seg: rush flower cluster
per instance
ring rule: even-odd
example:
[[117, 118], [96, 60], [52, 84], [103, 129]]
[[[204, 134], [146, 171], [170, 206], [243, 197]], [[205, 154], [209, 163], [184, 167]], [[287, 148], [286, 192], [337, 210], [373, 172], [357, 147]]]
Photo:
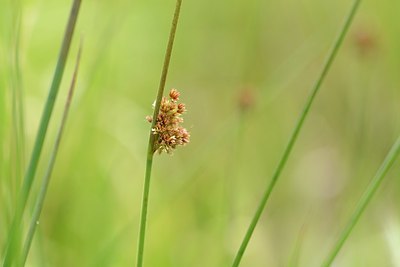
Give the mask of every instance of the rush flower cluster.
[[[169, 98], [163, 97], [161, 101], [160, 110], [154, 127], [151, 132], [156, 136], [154, 147], [154, 151], [160, 153], [164, 151], [170, 153], [178, 146], [187, 144], [190, 140], [190, 135], [188, 131], [180, 125], [183, 121], [182, 115], [186, 110], [185, 104], [178, 102], [180, 94], [176, 89], [171, 89], [169, 94]], [[151, 124], [153, 120], [152, 116], [147, 116], [146, 118]]]

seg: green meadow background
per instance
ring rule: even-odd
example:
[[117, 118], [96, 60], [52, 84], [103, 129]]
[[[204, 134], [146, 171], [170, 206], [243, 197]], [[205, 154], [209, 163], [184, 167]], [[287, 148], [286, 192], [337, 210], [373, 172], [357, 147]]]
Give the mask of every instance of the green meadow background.
[[[281, 155], [314, 81], [353, 1], [285, 0], [183, 1], [166, 90], [177, 88], [188, 109], [184, 124], [191, 133], [191, 143], [169, 155], [156, 155], [152, 175], [145, 253], [145, 266], [197, 267], [230, 266], [248, 225]], [[83, 52], [74, 99], [39, 225], [26, 266], [133, 266], [136, 256], [140, 210], [149, 126], [144, 116], [152, 113], [151, 105], [155, 99], [175, 2], [171, 0], [83, 0], [66, 70], [51, 122], [25, 219], [27, 225], [40, 180], [47, 165], [71, 78], [80, 39], [83, 39]], [[293, 151], [243, 258], [242, 267], [287, 266], [319, 266], [348, 219], [356, 203], [400, 131], [400, 1], [366, 1], [362, 5], [313, 106]], [[29, 159], [41, 115], [53, 74], [72, 0], [0, 0], [0, 249], [4, 247], [23, 174]], [[400, 266], [400, 161], [392, 169], [337, 258], [335, 266]], [[250, 100], [244, 109], [240, 104], [244, 96]]]

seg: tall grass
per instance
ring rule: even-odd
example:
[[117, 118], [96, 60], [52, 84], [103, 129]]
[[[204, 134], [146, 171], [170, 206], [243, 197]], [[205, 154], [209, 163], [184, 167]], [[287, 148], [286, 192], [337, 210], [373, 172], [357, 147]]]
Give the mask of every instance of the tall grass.
[[386, 175], [390, 168], [398, 157], [400, 153], [400, 136], [398, 138], [388, 153], [386, 157], [382, 163], [380, 167], [371, 181], [361, 197], [358, 202], [353, 213], [345, 227], [341, 233], [337, 241], [331, 249], [322, 266], [327, 267], [331, 265], [353, 229], [370, 202]]
[[156, 99], [152, 122], [149, 134], [149, 140], [147, 152], [146, 167], [142, 202], [141, 215], [139, 231], [139, 235], [137, 257], [137, 267], [141, 267], [143, 264], [144, 244], [145, 240], [147, 217], [148, 204], [149, 198], [150, 184], [151, 174], [156, 136], [152, 130], [155, 127], [157, 120], [163, 95], [169, 67], [177, 26], [179, 18], [182, 0], [177, 0], [173, 19], [172, 23], [167, 47], [161, 77]]
[[81, 3], [81, 0], [74, 0], [64, 37], [57, 64], [54, 74], [48, 97], [43, 111], [41, 120], [30, 160], [19, 195], [17, 206], [14, 215], [10, 231], [8, 236], [3, 265], [5, 267], [12, 266], [15, 259], [19, 252], [19, 236], [20, 234], [23, 215], [26, 205], [32, 186], [46, 135], [48, 126], [50, 120], [57, 95], [64, 71], [73, 34], [78, 16]]
[[12, 151], [16, 154], [12, 156], [14, 164], [13, 169], [14, 175], [11, 175], [13, 178], [11, 186], [16, 193], [22, 177], [25, 166], [25, 143], [24, 108], [23, 98], [24, 98], [20, 64], [20, 46], [21, 32], [22, 10], [20, 1], [16, 1], [16, 10], [14, 16], [14, 28], [12, 32], [10, 48], [12, 52], [10, 55], [10, 60], [12, 67], [9, 74], [10, 80], [10, 86], [12, 98], [12, 117], [13, 131], [12, 135], [14, 143], [14, 148]]
[[[6, 181], [7, 173], [7, 159], [5, 155], [5, 149], [7, 145], [6, 138], [6, 131], [8, 122], [7, 118], [6, 99], [6, 90], [0, 90], [0, 144], [0, 208], [1, 212], [0, 225], [1, 223], [0, 231], [4, 231], [8, 227], [9, 213], [9, 208], [6, 203], [8, 198], [7, 195], [9, 194], [8, 185]], [[5, 80], [6, 76], [3, 72], [0, 72], [0, 88], [6, 88], [5, 84]], [[4, 54], [2, 50], [0, 50], [0, 60], [4, 61]], [[0, 244], [2, 244], [4, 240], [0, 237]]]
[[74, 72], [65, 105], [63, 114], [59, 128], [57, 134], [54, 146], [51, 152], [50, 158], [45, 174], [41, 183], [40, 190], [36, 200], [32, 216], [29, 227], [28, 233], [23, 247], [22, 254], [20, 258], [19, 266], [24, 267], [26, 262], [37, 225], [39, 222], [40, 215], [42, 210], [48, 187], [51, 177], [58, 152], [61, 140], [68, 116], [72, 99], [74, 93], [78, 71], [80, 62], [82, 47], [82, 42], [81, 44], [78, 53]]
[[233, 262], [232, 266], [235, 267], [239, 266], [241, 260], [257, 224], [264, 210], [271, 193], [273, 190], [284, 168], [294, 146], [296, 142], [301, 129], [317, 94], [335, 58], [340, 47], [349, 28], [361, 1], [362, 0], [355, 0], [353, 3], [349, 13], [346, 18], [343, 26], [339, 33], [327, 58], [322, 68], [322, 70], [315, 83], [305, 104], [303, 111], [302, 111], [292, 134], [275, 171], [269, 184], [265, 191], [256, 211], [249, 226]]
[[[258, 20], [253, 17], [254, 13], [248, 12], [243, 12], [247, 3], [233, 3], [233, 7], [226, 11], [223, 5], [217, 3], [203, 21], [210, 23], [206, 26], [201, 22], [195, 22], [197, 18], [188, 17], [188, 28], [193, 29], [185, 41], [191, 44], [188, 54], [182, 53], [182, 59], [185, 70], [179, 73], [179, 83], [187, 83], [194, 88], [202, 86], [205, 90], [192, 90], [193, 101], [201, 100], [193, 110], [194, 116], [204, 120], [204, 128], [199, 130], [199, 121], [193, 121], [195, 131], [201, 131], [203, 135], [196, 135], [195, 148], [191, 154], [187, 154], [180, 158], [175, 158], [173, 164], [185, 163], [174, 173], [173, 182], [164, 180], [162, 186], [170, 186], [167, 195], [159, 194], [158, 198], [163, 200], [151, 210], [154, 214], [148, 222], [148, 209], [150, 194], [150, 190], [156, 192], [157, 188], [151, 185], [155, 135], [150, 132], [157, 120], [153, 119], [150, 129], [149, 139], [146, 156], [146, 169], [144, 175], [144, 181], [139, 230], [136, 263], [137, 267], [145, 265], [144, 261], [145, 245], [153, 258], [146, 259], [150, 265], [181, 266], [201, 266], [203, 262], [202, 256], [210, 251], [205, 266], [220, 266], [231, 263], [231, 251], [226, 248], [226, 233], [231, 234], [232, 218], [239, 214], [235, 214], [235, 208], [244, 203], [239, 200], [243, 191], [242, 184], [237, 184], [238, 174], [250, 166], [257, 165], [253, 160], [266, 162], [268, 157], [265, 153], [274, 154], [273, 150], [251, 153], [252, 159], [244, 160], [244, 137], [249, 138], [245, 140], [252, 142], [246, 131], [246, 123], [255, 123], [253, 128], [249, 128], [253, 134], [259, 134], [268, 131], [268, 127], [259, 125], [258, 120], [251, 116], [247, 117], [244, 112], [237, 116], [220, 116], [224, 111], [231, 95], [233, 86], [228, 83], [235, 83], [241, 79], [229, 77], [240, 73], [239, 68], [246, 70], [243, 80], [256, 80], [253, 76], [263, 76], [263, 80], [272, 80], [262, 74], [268, 67], [276, 69], [275, 58], [270, 58], [270, 63], [261, 62], [259, 47], [263, 47], [265, 53], [265, 45], [273, 47], [282, 41], [278, 38], [271, 38], [265, 42], [262, 33], [258, 36], [262, 23], [270, 25], [270, 21], [286, 23], [286, 18], [277, 17], [275, 21], [269, 15]], [[100, 48], [91, 50], [88, 56], [98, 58], [92, 62], [95, 67], [90, 71], [103, 71], [87, 84], [97, 89], [88, 94], [84, 91], [85, 105], [82, 105], [84, 115], [81, 119], [82, 127], [81, 131], [85, 137], [79, 133], [74, 136], [71, 145], [71, 164], [59, 166], [67, 177], [74, 178], [76, 173], [83, 178], [89, 177], [93, 180], [85, 179], [80, 183], [73, 179], [63, 182], [63, 186], [73, 187], [75, 194], [72, 198], [69, 193], [65, 195], [55, 194], [49, 202], [49, 216], [44, 224], [46, 233], [51, 243], [45, 246], [40, 261], [35, 266], [55, 265], [66, 266], [88, 266], [88, 258], [93, 260], [93, 266], [126, 266], [132, 259], [133, 254], [131, 248], [128, 244], [128, 240], [132, 235], [134, 220], [121, 230], [115, 237], [112, 232], [120, 228], [119, 222], [125, 221], [126, 210], [131, 210], [131, 204], [127, 203], [126, 198], [132, 191], [120, 191], [126, 189], [128, 185], [120, 180], [137, 167], [122, 153], [140, 155], [140, 149], [136, 150], [136, 146], [129, 147], [125, 144], [121, 145], [125, 151], [118, 150], [118, 145], [112, 147], [113, 151], [106, 155], [101, 153], [110, 147], [110, 142], [107, 138], [109, 133], [124, 132], [129, 142], [138, 138], [125, 125], [113, 122], [109, 123], [110, 118], [124, 123], [132, 118], [128, 112], [135, 112], [140, 113], [140, 103], [143, 99], [133, 97], [129, 94], [140, 94], [139, 90], [120, 93], [122, 88], [132, 88], [132, 83], [144, 84], [147, 77], [125, 81], [124, 76], [130, 71], [126, 71], [127, 67], [132, 67], [132, 73], [141, 73], [140, 67], [132, 66], [131, 60], [120, 61], [119, 57], [127, 56], [111, 45], [116, 45], [120, 50], [126, 49], [140, 59], [146, 58], [146, 67], [151, 65], [158, 56], [148, 57], [148, 53], [142, 53], [150, 48], [157, 48], [151, 51], [163, 51], [162, 46], [152, 40], [141, 43], [137, 41], [141, 35], [148, 35], [149, 30], [142, 28], [142, 23], [152, 29], [157, 24], [146, 24], [149, 19], [153, 22], [159, 17], [152, 12], [160, 12], [163, 8], [157, 9], [145, 1], [139, 1], [132, 15], [131, 11], [128, 7], [125, 13], [119, 17], [118, 22], [104, 23], [109, 28], [99, 39], [108, 38], [107, 43], [110, 43], [110, 54], [108, 55], [103, 42]], [[11, 40], [0, 48], [5, 51], [0, 51], [1, 62], [9, 62], [9, 69], [0, 66], [0, 191], [1, 202], [0, 207], [0, 242], [8, 241], [4, 262], [2, 266], [23, 266], [37, 255], [31, 252], [31, 244], [37, 241], [40, 230], [37, 224], [39, 220], [45, 198], [55, 161], [75, 84], [80, 52], [79, 53], [72, 83], [61, 123], [53, 148], [50, 152], [49, 162], [40, 162], [40, 157], [43, 145], [47, 142], [46, 133], [56, 99], [67, 58], [68, 52], [80, 6], [81, 1], [74, 0], [74, 8], [71, 14], [47, 102], [41, 120], [28, 170], [25, 166], [24, 109], [23, 100], [36, 101], [34, 92], [27, 92], [27, 98], [24, 97], [22, 78], [29, 77], [29, 72], [26, 77], [21, 75], [20, 57], [25, 56], [20, 48], [20, 37], [21, 17], [19, 11], [21, 0], [16, 0], [15, 10], [17, 15], [10, 20], [12, 35], [6, 37]], [[351, 11], [346, 18], [344, 25], [326, 59], [321, 67], [319, 75], [312, 87], [297, 121], [271, 178], [258, 206], [235, 258], [232, 266], [239, 266], [249, 243], [272, 194], [276, 190], [276, 186], [282, 173], [285, 169], [294, 147], [297, 143], [300, 134], [309, 115], [316, 98], [346, 35], [361, 1], [354, 0]], [[350, 219], [329, 252], [322, 266], [330, 266], [337, 256], [374, 195], [389, 169], [400, 152], [400, 139], [398, 139], [384, 161], [357, 205], [355, 210]], [[266, 88], [260, 96], [261, 105], [275, 101], [277, 95], [285, 90], [279, 90], [284, 87], [289, 88], [294, 79], [289, 79], [290, 72], [303, 74], [300, 82], [309, 78], [300, 71], [306, 68], [306, 63], [300, 63], [291, 56], [286, 49], [282, 48], [284, 58], [290, 57], [290, 63], [282, 67], [275, 80], [281, 79], [286, 81], [278, 86], [269, 84], [267, 88], [261, 81], [253, 81], [255, 88], [261, 87]], [[156, 99], [153, 118], [157, 118], [167, 78], [175, 38], [182, 0], [176, 0], [176, 6]], [[299, 266], [307, 249], [305, 227], [303, 226], [294, 244], [289, 244], [292, 253], [287, 253], [288, 257], [280, 262], [288, 262], [288, 266]], [[33, 215], [28, 218], [26, 210], [30, 203], [31, 188], [35, 186], [35, 178], [39, 164], [47, 165], [43, 179], [39, 193], [33, 200], [34, 208]], [[310, 58], [311, 43], [318, 44], [318, 38], [314, 36], [304, 43], [304, 36], [301, 32], [298, 36], [304, 47], [298, 52], [301, 56], [301, 62], [306, 58]], [[165, 231], [147, 248], [147, 230], [149, 226], [156, 231]], [[268, 116], [280, 119], [282, 110], [286, 110], [285, 106], [268, 109]], [[30, 53], [23, 62], [27, 63], [22, 69], [27, 70], [42, 59], [34, 59]], [[232, 54], [237, 54], [243, 61], [234, 59], [225, 63], [230, 56], [229, 51], [221, 51], [227, 47], [232, 47]], [[96, 15], [92, 17], [104, 18], [97, 2], [95, 12], [87, 8], [88, 13]], [[286, 249], [288, 245], [284, 237], [276, 243], [277, 250]], [[210, 9], [201, 2], [192, 1], [188, 7]], [[132, 46], [133, 38], [124, 33], [124, 29], [131, 33], [133, 24], [135, 28], [134, 37], [136, 43]], [[24, 219], [30, 219], [28, 231], [25, 240], [24, 224]], [[105, 14], [113, 17], [111, 10], [107, 10], [109, 3], [103, 5]], [[36, 39], [41, 39], [47, 34], [35, 35], [40, 27], [35, 28], [33, 32]], [[245, 27], [245, 18], [242, 13], [246, 13], [252, 23]], [[108, 107], [110, 95], [113, 99], [116, 109]], [[286, 7], [278, 1], [273, 1], [268, 4], [280, 7]], [[26, 170], [23, 186], [18, 195], [18, 187]], [[285, 216], [295, 217], [295, 213], [286, 214], [283, 207], [279, 212]], [[254, 261], [258, 264], [272, 266], [273, 258], [270, 262]], [[238, 22], [226, 23], [226, 14]], [[31, 38], [31, 29], [27, 29], [23, 38]], [[132, 123], [130, 127], [135, 129], [139, 133], [143, 129]], [[27, 16], [29, 20], [34, 19], [36, 13], [31, 11]], [[281, 230], [290, 232], [290, 225], [282, 225]], [[107, 246], [103, 246], [108, 236], [114, 236]], [[105, 110], [113, 112], [112, 117], [103, 116]], [[258, 6], [258, 1], [251, 2], [255, 12]], [[361, 151], [357, 150], [356, 156], [366, 153], [368, 149]], [[244, 44], [246, 48], [252, 46], [253, 52], [239, 46]], [[29, 46], [34, 49], [39, 44], [32, 42]], [[17, 199], [18, 208], [14, 210], [12, 206]], [[369, 118], [366, 112], [366, 120], [372, 123], [374, 118]], [[12, 219], [12, 225], [10, 233], [4, 228], [8, 228]], [[8, 235], [8, 240], [3, 240], [3, 231]], [[307, 230], [307, 239], [312, 230], [310, 226]], [[10, 218], [10, 211], [15, 212], [14, 219]], [[133, 23], [128, 27], [120, 26], [125, 23]], [[101, 195], [101, 202], [96, 198], [103, 192], [108, 193]], [[354, 73], [349, 72], [349, 77], [354, 79]], [[251, 168], [254, 174], [258, 172], [257, 168]], [[288, 41], [296, 41], [295, 37], [290, 37]], [[222, 162], [227, 163], [226, 170], [222, 170], [224, 167]], [[113, 136], [116, 140], [111, 141], [112, 146], [114, 141], [123, 143]], [[229, 149], [224, 149], [225, 143], [229, 144]], [[4, 203], [3, 199], [7, 198], [10, 203]], [[216, 248], [220, 245], [224, 246], [223, 250]], [[94, 147], [93, 158], [89, 158]], [[120, 4], [121, 7], [127, 7], [126, 3]], [[13, 193], [12, 197], [2, 195]], [[79, 150], [83, 155], [74, 154]], [[272, 217], [271, 224], [277, 223]], [[94, 29], [91, 34], [99, 34]], [[25, 85], [29, 84], [30, 80], [26, 79]], [[343, 159], [344, 164], [352, 164]], [[287, 10], [289, 15], [291, 11], [292, 6]], [[102, 66], [103, 61], [110, 65]], [[88, 145], [87, 139], [93, 137]], [[225, 186], [222, 193], [220, 185]], [[93, 122], [86, 126], [89, 119]], [[40, 56], [40, 50], [34, 54]], [[313, 223], [307, 221], [307, 227]], [[245, 149], [259, 150], [251, 147]], [[261, 111], [260, 116], [267, 114]], [[205, 107], [204, 111], [197, 107]], [[215, 201], [223, 199], [223, 203]], [[19, 245], [23, 245], [21, 253]], [[369, 131], [366, 126], [363, 131]], [[137, 109], [131, 110], [132, 105]], [[233, 71], [229, 69], [231, 63]], [[347, 55], [352, 55], [349, 50]], [[210, 44], [216, 45], [210, 48]], [[94, 224], [93, 228], [87, 228]], [[122, 115], [115, 110], [121, 111]], [[48, 15], [45, 11], [44, 17]], [[106, 97], [107, 101], [102, 102]], [[191, 10], [188, 8], [189, 15]]]
[[[10, 222], [10, 213], [15, 207], [18, 188], [21, 182], [23, 171], [25, 164], [25, 135], [23, 101], [23, 93], [20, 60], [20, 48], [21, 30], [22, 10], [21, 1], [17, 0], [9, 4], [13, 7], [11, 8], [7, 5], [3, 8], [8, 10], [2, 14], [2, 23], [10, 24], [10, 29], [5, 29], [0, 34], [1, 42], [4, 50], [0, 55], [1, 62], [9, 62], [9, 64], [2, 66], [1, 70], [2, 74], [0, 84], [1, 91], [0, 104], [2, 108], [0, 118], [1, 124], [0, 128], [1, 142], [0, 146], [1, 156], [0, 155], [1, 167], [0, 180], [3, 191], [2, 197], [4, 201], [3, 213], [4, 226], [8, 227]], [[10, 110], [10, 114], [6, 113]], [[10, 98], [11, 101], [6, 101]], [[6, 116], [9, 115], [10, 119]]]

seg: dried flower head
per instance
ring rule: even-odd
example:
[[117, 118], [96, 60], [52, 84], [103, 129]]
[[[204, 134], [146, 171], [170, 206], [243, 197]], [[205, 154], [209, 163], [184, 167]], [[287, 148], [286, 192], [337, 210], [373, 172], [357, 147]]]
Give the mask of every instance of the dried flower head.
[[250, 87], [245, 87], [247, 88], [243, 88], [239, 93], [238, 100], [238, 105], [241, 111], [245, 112], [252, 108], [255, 104], [255, 97], [253, 89]]
[[354, 36], [354, 42], [357, 49], [361, 57], [362, 56], [367, 56], [374, 52], [378, 47], [378, 37], [374, 31], [371, 27], [367, 27], [363, 26], [365, 27], [360, 27], [355, 31]]
[[175, 89], [174, 88], [170, 91], [169, 95], [171, 99], [172, 100], [176, 101], [179, 100], [180, 93]]
[[[151, 132], [156, 136], [154, 147], [154, 152], [158, 152], [160, 153], [164, 151], [170, 153], [178, 146], [187, 144], [190, 140], [190, 135], [188, 131], [180, 125], [183, 121], [182, 115], [186, 110], [185, 104], [176, 102], [179, 100], [180, 93], [175, 89], [171, 89], [169, 94], [169, 98], [163, 97], [161, 101], [160, 110], [154, 127]], [[152, 116], [146, 116], [146, 120], [152, 123], [153, 119]]]

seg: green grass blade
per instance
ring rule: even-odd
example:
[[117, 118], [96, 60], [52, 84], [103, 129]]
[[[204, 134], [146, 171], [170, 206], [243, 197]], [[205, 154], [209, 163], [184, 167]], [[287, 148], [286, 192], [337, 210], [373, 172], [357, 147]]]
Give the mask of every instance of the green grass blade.
[[331, 265], [334, 260], [353, 229], [360, 218], [362, 214], [370, 202], [375, 193], [379, 187], [388, 171], [400, 153], [400, 137], [399, 137], [387, 155], [380, 167], [363, 194], [360, 199], [349, 221], [342, 232], [339, 238], [328, 255], [322, 266], [326, 267]]
[[[9, 166], [7, 157], [5, 155], [6, 148], [8, 143], [7, 140], [7, 136], [6, 132], [8, 127], [8, 117], [7, 115], [8, 111], [6, 107], [6, 90], [0, 89], [0, 154], [0, 209], [1, 213], [0, 220], [0, 231], [5, 232], [9, 225], [9, 205], [6, 203], [10, 200], [9, 196], [10, 192], [8, 185], [8, 179], [5, 178], [9, 176], [8, 173], [8, 168]], [[0, 66], [0, 88], [7, 88], [6, 87], [6, 76], [4, 72], [4, 66]], [[0, 41], [0, 61], [3, 62], [5, 61], [5, 56], [3, 52], [2, 45], [2, 41]], [[4, 237], [0, 237], [0, 248], [4, 241]], [[0, 30], [0, 40], [4, 40], [2, 32]]]
[[269, 184], [261, 200], [249, 226], [239, 249], [236, 255], [232, 266], [235, 267], [239, 266], [240, 262], [250, 240], [256, 226], [262, 214], [270, 195], [284, 168], [306, 118], [309, 112], [313, 102], [320, 88], [322, 83], [328, 72], [334, 60], [346, 34], [350, 26], [356, 12], [360, 4], [361, 0], [355, 0], [353, 3], [349, 13], [346, 18], [343, 26], [327, 58], [320, 74], [313, 87], [302, 112], [299, 118], [292, 134]]
[[49, 93], [42, 116], [29, 164], [23, 182], [19, 197], [10, 232], [9, 233], [3, 266], [6, 267], [11, 266], [15, 258], [15, 250], [18, 250], [17, 240], [18, 233], [27, 201], [31, 190], [42, 149], [52, 112], [64, 71], [70, 46], [77, 19], [81, 3], [81, 0], [74, 0], [64, 37], [58, 60]]
[[13, 133], [12, 134], [14, 146], [13, 153], [13, 158], [12, 160], [14, 164], [13, 168], [14, 174], [11, 178], [11, 190], [14, 191], [16, 196], [17, 190], [21, 182], [25, 165], [25, 135], [24, 108], [23, 93], [22, 78], [20, 64], [20, 44], [21, 32], [22, 10], [20, 1], [15, 1], [16, 9], [13, 21], [13, 27], [10, 45], [11, 52], [9, 61], [12, 62], [9, 75], [10, 79], [10, 85], [12, 100], [12, 122], [13, 126], [12, 129]]
[[289, 259], [288, 267], [295, 267], [299, 266], [299, 264], [301, 253], [303, 247], [305, 236], [307, 231], [308, 223], [305, 222], [300, 229], [294, 245], [294, 248]]
[[[15, 45], [14, 59], [15, 69], [15, 82], [17, 90], [18, 118], [18, 123], [19, 133], [20, 141], [19, 139], [21, 149], [20, 154], [20, 164], [22, 171], [25, 167], [26, 150], [25, 137], [25, 125], [24, 94], [24, 89], [23, 84], [22, 73], [20, 63], [21, 62], [20, 57], [21, 30], [22, 18], [22, 7], [19, 7], [19, 12], [17, 22], [17, 27]], [[21, 182], [22, 177], [18, 177], [18, 181]], [[17, 4], [21, 5], [21, 1]]]
[[149, 135], [149, 140], [147, 153], [146, 166], [145, 177], [142, 201], [141, 208], [141, 216], [139, 230], [139, 235], [137, 255], [137, 267], [141, 267], [143, 263], [144, 246], [146, 229], [147, 219], [147, 213], [149, 196], [152, 165], [153, 160], [155, 136], [152, 131], [155, 126], [159, 112], [162, 98], [164, 91], [167, 76], [174, 42], [175, 38], [175, 35], [179, 18], [182, 0], [177, 0], [173, 19], [172, 23], [167, 47], [159, 86], [153, 115], [153, 119]]
[[[23, 95], [20, 64], [20, 48], [22, 9], [20, 0], [16, 0], [4, 5], [3, 9], [7, 10], [6, 14], [1, 14], [2, 24], [6, 25], [10, 25], [9, 29], [4, 27], [0, 31], [0, 49], [2, 49], [0, 57], [2, 64], [0, 72], [2, 73], [1, 93], [5, 95], [7, 99], [10, 96], [9, 100], [1, 104], [5, 111], [0, 115], [4, 118], [0, 119], [5, 134], [2, 140], [4, 149], [6, 150], [1, 149], [1, 153], [5, 160], [1, 161], [4, 166], [0, 166], [3, 175], [0, 178], [4, 181], [3, 188], [7, 196], [3, 199], [10, 204], [3, 208], [3, 216], [7, 218], [4, 226], [9, 227], [9, 219], [11, 211], [15, 210], [15, 204], [17, 201], [17, 194], [23, 175], [25, 163], [25, 145], [23, 101]], [[10, 108], [10, 117], [5, 116]], [[12, 123], [8, 126], [8, 120]], [[6, 151], [7, 156], [3, 155]], [[7, 106], [10, 101], [10, 107]], [[6, 141], [5, 138], [11, 139]]]
[[56, 138], [54, 146], [50, 156], [50, 160], [46, 171], [41, 184], [40, 190], [35, 203], [34, 209], [29, 227], [28, 233], [26, 238], [22, 252], [20, 261], [19, 266], [24, 267], [29, 253], [29, 252], [36, 228], [38, 221], [39, 221], [45, 198], [52, 173], [58, 152], [61, 140], [68, 116], [71, 102], [74, 92], [80, 61], [82, 47], [80, 45], [76, 61], [75, 69], [73, 75], [68, 95], [66, 101], [63, 114]]
[[148, 202], [149, 198], [150, 184], [151, 172], [152, 168], [153, 156], [147, 158], [146, 162], [146, 166], [145, 179], [143, 193], [142, 204], [141, 213], [141, 217], [139, 229], [139, 239], [138, 243], [137, 260], [137, 267], [141, 267], [143, 265], [144, 245], [146, 229], [147, 219]]

